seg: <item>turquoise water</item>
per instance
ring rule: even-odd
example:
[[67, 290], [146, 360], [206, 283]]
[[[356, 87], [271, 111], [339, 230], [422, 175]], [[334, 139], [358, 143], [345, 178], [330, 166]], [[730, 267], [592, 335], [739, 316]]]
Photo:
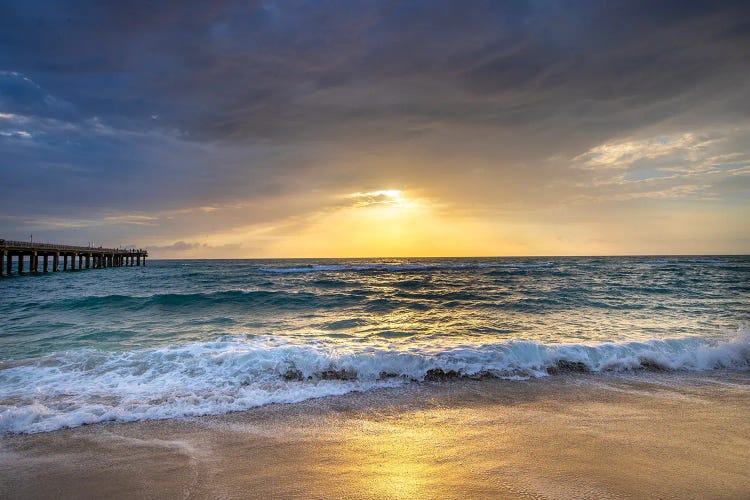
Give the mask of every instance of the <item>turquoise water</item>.
[[273, 402], [293, 402], [308, 398], [458, 376], [541, 377], [570, 368], [600, 371], [659, 369], [684, 370], [747, 369], [750, 364], [750, 346], [746, 326], [750, 321], [750, 257], [691, 257], [328, 260], [241, 260], [149, 261], [147, 267], [115, 268], [0, 279], [0, 431], [39, 431], [104, 420], [133, 420], [226, 412]]

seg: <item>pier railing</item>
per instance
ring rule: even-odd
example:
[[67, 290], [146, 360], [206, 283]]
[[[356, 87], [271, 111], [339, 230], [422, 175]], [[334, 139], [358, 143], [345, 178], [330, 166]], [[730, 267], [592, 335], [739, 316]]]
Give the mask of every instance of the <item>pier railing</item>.
[[23, 248], [31, 250], [36, 249], [45, 249], [63, 251], [92, 252], [119, 253], [146, 253], [145, 249], [130, 249], [116, 248], [94, 247], [93, 245], [85, 246], [79, 246], [50, 243], [37, 243], [13, 240], [4, 240], [0, 239], [0, 248], [6, 247]]

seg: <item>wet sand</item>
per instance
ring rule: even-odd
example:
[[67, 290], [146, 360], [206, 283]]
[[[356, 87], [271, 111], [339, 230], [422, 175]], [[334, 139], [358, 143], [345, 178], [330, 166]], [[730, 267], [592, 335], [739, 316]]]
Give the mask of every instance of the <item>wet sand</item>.
[[649, 373], [629, 376], [572, 375], [517, 382], [495, 380], [431, 383], [284, 405], [274, 405], [222, 416], [122, 424], [100, 424], [36, 435], [6, 435], [0, 438], [0, 498], [562, 498], [750, 498], [750, 373], [730, 373], [703, 375]]

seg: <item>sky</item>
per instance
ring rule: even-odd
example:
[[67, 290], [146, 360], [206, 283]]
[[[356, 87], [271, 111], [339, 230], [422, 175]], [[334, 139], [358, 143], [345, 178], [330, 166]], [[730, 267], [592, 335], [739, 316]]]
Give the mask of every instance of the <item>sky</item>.
[[0, 3], [0, 238], [147, 248], [155, 258], [345, 257], [750, 253], [750, 3], [743, 1], [401, 1], [334, 1], [90, 2], [7, 0]]

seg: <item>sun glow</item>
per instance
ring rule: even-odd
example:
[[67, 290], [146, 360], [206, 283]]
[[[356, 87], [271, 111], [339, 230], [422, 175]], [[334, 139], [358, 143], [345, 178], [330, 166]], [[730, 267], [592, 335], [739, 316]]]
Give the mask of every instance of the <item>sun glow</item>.
[[408, 199], [404, 193], [400, 190], [387, 189], [367, 192], [357, 192], [346, 195], [346, 199], [354, 200], [354, 206], [359, 208], [377, 206], [384, 207], [413, 208], [417, 206], [416, 200]]
[[[287, 199], [285, 203], [300, 203], [305, 209], [294, 210], [299, 213], [283, 219], [237, 227], [231, 230], [196, 234], [184, 241], [157, 243], [173, 245], [172, 255], [179, 257], [199, 257], [209, 255], [219, 257], [289, 257], [424, 257], [447, 256], [556, 255], [582, 253], [580, 242], [586, 242], [587, 253], [613, 253], [609, 242], [590, 224], [561, 224], [559, 214], [547, 212], [534, 214], [537, 220], [549, 216], [549, 221], [524, 219], [525, 213], [495, 214], [490, 218], [481, 211], [468, 210], [419, 188], [399, 189], [384, 188], [327, 193], [316, 193], [312, 200]], [[234, 205], [210, 210], [193, 210], [179, 217], [201, 218], [203, 228], [219, 218], [241, 218], [250, 205]], [[651, 227], [655, 234], [663, 234], [666, 229], [662, 220]], [[666, 226], [672, 230], [678, 230], [682, 221], [676, 219]], [[649, 229], [641, 223], [637, 231], [642, 232]], [[624, 239], [630, 235], [620, 228]], [[265, 207], [258, 205], [254, 208], [261, 212]]]
[[370, 196], [384, 196], [392, 198], [400, 198], [403, 193], [399, 190], [381, 190], [377, 191], [363, 193], [356, 193], [356, 195], [363, 196], [361, 195]]
[[[227, 250], [236, 249], [239, 256], [267, 257], [379, 257], [495, 255], [513, 253], [521, 253], [522, 249], [511, 248], [507, 242], [511, 235], [507, 232], [513, 229], [506, 221], [500, 228], [452, 213], [449, 207], [430, 197], [422, 196], [415, 190], [380, 189], [337, 194], [326, 198], [320, 209], [299, 217], [293, 217], [279, 223], [246, 226], [239, 230], [212, 234], [202, 240], [210, 247]], [[251, 242], [258, 249], [250, 255], [240, 253]], [[190, 248], [196, 253], [207, 251], [204, 245]], [[473, 234], [473, 238], [466, 238], [466, 234]]]

